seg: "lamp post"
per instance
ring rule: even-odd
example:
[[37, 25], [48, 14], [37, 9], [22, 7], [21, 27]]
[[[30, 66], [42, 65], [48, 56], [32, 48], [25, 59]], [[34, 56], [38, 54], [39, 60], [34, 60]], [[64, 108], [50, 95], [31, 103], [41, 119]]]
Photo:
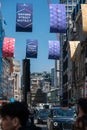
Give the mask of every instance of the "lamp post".
[[[58, 89], [58, 95], [57, 93], [58, 97], [58, 101], [61, 103], [59, 104], [63, 103], [61, 101], [62, 98], [63, 100], [62, 95], [62, 72], [64, 72], [60, 69], [58, 67], [58, 70], [56, 66], [56, 78], [57, 82], [56, 80], [56, 85]], [[58, 76], [58, 77], [57, 78], [57, 76]], [[61, 98], [60, 99], [60, 97], [61, 97]]]
[[24, 100], [27, 104], [27, 93], [29, 92], [30, 94], [30, 59], [23, 59], [23, 87], [24, 91], [23, 98], [24, 96]]

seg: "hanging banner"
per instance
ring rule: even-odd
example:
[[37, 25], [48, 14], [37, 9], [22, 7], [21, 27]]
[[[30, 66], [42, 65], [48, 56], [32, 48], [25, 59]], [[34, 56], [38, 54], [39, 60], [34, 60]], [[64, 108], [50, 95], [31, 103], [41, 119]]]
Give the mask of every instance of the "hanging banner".
[[[71, 60], [74, 60], [74, 57], [76, 53], [76, 51], [79, 51], [77, 50], [76, 50], [80, 42], [81, 41], [69, 41], [70, 52], [71, 56]], [[79, 49], [79, 48], [78, 47], [78, 49]], [[79, 52], [78, 53], [79, 55]]]
[[48, 59], [53, 59], [58, 60], [60, 57], [60, 42], [58, 41], [49, 41], [49, 54]]
[[26, 57], [29, 58], [37, 58], [37, 56], [38, 44], [37, 40], [32, 40], [28, 39], [26, 45]]
[[81, 4], [82, 16], [82, 24], [83, 32], [87, 33], [87, 4]]
[[14, 57], [14, 51], [15, 39], [13, 38], [9, 38], [5, 37], [3, 43], [2, 52], [2, 56], [5, 57]]
[[32, 32], [32, 4], [27, 4], [29, 3], [25, 4], [27, 3], [18, 3], [16, 7], [16, 31], [19, 32]]
[[64, 4], [49, 4], [50, 12], [50, 32], [53, 33], [66, 33], [66, 8]]

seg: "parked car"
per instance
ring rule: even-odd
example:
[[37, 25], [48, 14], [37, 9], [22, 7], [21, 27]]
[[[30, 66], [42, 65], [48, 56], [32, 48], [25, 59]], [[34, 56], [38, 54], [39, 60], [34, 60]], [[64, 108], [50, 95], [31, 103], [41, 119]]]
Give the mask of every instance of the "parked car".
[[38, 112], [36, 119], [37, 120], [37, 124], [46, 124], [47, 123], [47, 119], [49, 115], [49, 110], [47, 109], [40, 109]]
[[47, 120], [47, 129], [50, 130], [72, 130], [75, 119], [74, 114], [75, 116], [75, 112], [74, 109], [69, 108], [55, 107], [56, 108], [52, 108], [50, 112], [49, 116]]

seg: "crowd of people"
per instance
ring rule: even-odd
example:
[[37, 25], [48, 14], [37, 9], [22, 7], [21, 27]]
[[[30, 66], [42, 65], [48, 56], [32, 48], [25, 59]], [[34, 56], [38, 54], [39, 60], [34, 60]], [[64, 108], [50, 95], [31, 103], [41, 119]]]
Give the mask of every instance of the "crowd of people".
[[36, 125], [34, 123], [33, 116], [30, 116], [31, 113], [30, 112], [28, 108], [28, 105], [24, 102], [14, 101], [16, 102], [4, 104], [1, 108], [0, 110], [1, 124], [1, 130], [41, 130], [41, 129], [40, 127], [36, 127]]
[[80, 98], [77, 103], [77, 106], [76, 111], [77, 115], [76, 120], [74, 126], [74, 130], [87, 130], [87, 98]]
[[[16, 102], [4, 104], [1, 108], [0, 110], [1, 124], [1, 130], [41, 130], [41, 128], [40, 127], [36, 127], [36, 125], [34, 123], [34, 118], [31, 114], [28, 108], [28, 105], [24, 102], [14, 101]], [[77, 103], [76, 111], [77, 115], [76, 120], [74, 125], [73, 130], [87, 130], [87, 98], [80, 98]]]

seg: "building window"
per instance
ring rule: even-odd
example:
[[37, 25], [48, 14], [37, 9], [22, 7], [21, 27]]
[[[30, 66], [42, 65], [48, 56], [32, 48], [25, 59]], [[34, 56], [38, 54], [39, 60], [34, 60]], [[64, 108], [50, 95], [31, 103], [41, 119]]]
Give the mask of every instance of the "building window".
[[87, 47], [86, 45], [85, 52], [85, 56], [87, 59]]
[[73, 0], [73, 3], [77, 3], [77, 0]]
[[72, 6], [68, 6], [68, 10], [72, 10]]
[[71, 12], [67, 12], [67, 16], [68, 18], [71, 14]]
[[80, 0], [79, 3], [84, 4], [86, 1], [87, 0]]
[[72, 1], [70, 0], [68, 0], [68, 4], [72, 4]]
[[85, 65], [85, 71], [87, 77], [87, 62]]

